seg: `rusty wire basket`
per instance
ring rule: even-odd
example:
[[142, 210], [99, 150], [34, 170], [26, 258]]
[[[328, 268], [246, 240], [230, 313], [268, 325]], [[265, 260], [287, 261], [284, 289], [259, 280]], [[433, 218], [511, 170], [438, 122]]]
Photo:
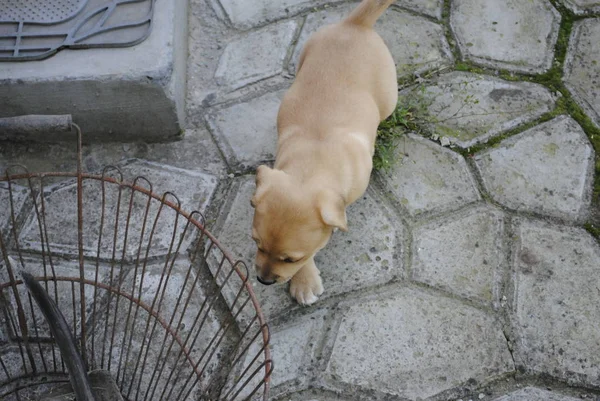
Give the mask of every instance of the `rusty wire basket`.
[[204, 227], [204, 215], [197, 211], [185, 213], [174, 194], [155, 195], [148, 179], [137, 176], [131, 184], [123, 179], [123, 173], [117, 167], [108, 167], [98, 175], [82, 173], [81, 132], [73, 123], [70, 128], [78, 137], [78, 167], [76, 173], [30, 173], [22, 166], [9, 167], [0, 180], [0, 271], [0, 400], [59, 400], [48, 396], [56, 387], [69, 382], [69, 375], [54, 337], [40, 311], [23, 284], [21, 272], [26, 271], [34, 275], [56, 303], [66, 318], [88, 371], [109, 371], [123, 400], [226, 400], [267, 399], [272, 363], [270, 359], [268, 327], [248, 281], [248, 270], [243, 262], [236, 262]]

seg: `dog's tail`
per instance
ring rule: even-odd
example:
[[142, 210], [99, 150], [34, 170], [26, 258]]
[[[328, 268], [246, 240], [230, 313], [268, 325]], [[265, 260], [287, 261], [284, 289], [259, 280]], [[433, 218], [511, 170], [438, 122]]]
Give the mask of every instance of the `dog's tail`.
[[395, 0], [363, 0], [351, 13], [346, 19], [346, 22], [367, 27], [373, 27], [373, 26], [377, 20], [394, 1]]

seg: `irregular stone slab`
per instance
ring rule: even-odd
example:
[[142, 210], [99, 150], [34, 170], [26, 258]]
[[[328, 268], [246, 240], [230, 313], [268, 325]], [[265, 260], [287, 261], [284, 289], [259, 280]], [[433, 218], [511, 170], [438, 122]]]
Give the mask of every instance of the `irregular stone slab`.
[[490, 303], [498, 301], [498, 285], [500, 280], [505, 253], [501, 246], [504, 233], [503, 214], [487, 207], [471, 209], [461, 215], [435, 221], [414, 230], [412, 274], [414, 280], [442, 288], [460, 296]]
[[18, 225], [21, 210], [26, 200], [30, 197], [28, 189], [11, 183], [11, 192], [9, 192], [7, 183], [0, 183], [0, 209], [0, 235], [6, 235], [5, 242], [12, 236], [11, 231], [13, 226], [12, 219], [14, 216]]
[[573, 220], [584, 219], [590, 202], [594, 151], [581, 127], [569, 117], [561, 116], [501, 142], [499, 147], [488, 150], [476, 155], [475, 162], [481, 173], [484, 185], [494, 199], [504, 205], [515, 210], [533, 212]]
[[600, 386], [598, 367], [600, 365], [600, 331], [597, 323], [600, 319], [600, 291], [600, 247], [590, 234], [582, 229], [547, 225], [541, 223], [523, 220], [517, 227], [514, 263], [515, 296], [513, 318], [517, 336], [516, 349], [520, 360], [529, 370], [554, 376], [582, 386]]
[[434, 84], [423, 88], [421, 85], [402, 91], [398, 104], [414, 104], [423, 109], [431, 131], [441, 138], [445, 137], [462, 148], [467, 148], [487, 140], [519, 125], [536, 119], [554, 107], [554, 98], [546, 88], [540, 85], [526, 82], [510, 82], [492, 76], [458, 72], [442, 75]]
[[559, 394], [549, 391], [533, 387], [526, 387], [526, 388], [512, 392], [504, 396], [495, 399], [492, 401], [584, 401], [579, 398], [575, 398]]
[[454, 388], [470, 380], [484, 382], [514, 370], [512, 359], [499, 323], [483, 312], [454, 300], [428, 294], [408, 288], [402, 288], [391, 294], [385, 294], [376, 299], [363, 301], [350, 307], [342, 319], [327, 369], [332, 378], [347, 384], [357, 385], [412, 399], [425, 399], [446, 390]]
[[[132, 191], [126, 188], [122, 190], [119, 204], [119, 190], [117, 185], [108, 183], [105, 187], [105, 213], [102, 221], [102, 185], [100, 181], [85, 179], [83, 189], [84, 194], [83, 205], [83, 242], [84, 254], [88, 256], [98, 256], [110, 260], [113, 256], [113, 246], [116, 251], [116, 258], [120, 259], [124, 250], [126, 259], [142, 258], [163, 255], [168, 253], [183, 252], [190, 246], [197, 233], [193, 225], [186, 229], [187, 220], [167, 206], [160, 208], [160, 201], [156, 200], [149, 201], [147, 196], [139, 192], [134, 193], [132, 210], [127, 231], [127, 241], [125, 246], [126, 224], [132, 195]], [[125, 182], [135, 182], [135, 177], [143, 176], [153, 184], [152, 189], [146, 180], [137, 180], [137, 185], [160, 195], [169, 190], [178, 196], [183, 210], [190, 212], [195, 210], [204, 211], [208, 204], [217, 185], [217, 179], [210, 175], [193, 171], [180, 169], [139, 160], [135, 160], [121, 167]], [[52, 251], [72, 256], [78, 256], [76, 183], [69, 181], [62, 184], [45, 188], [44, 197], [45, 216], [48, 237], [47, 241]], [[37, 252], [42, 251], [37, 217], [32, 209], [21, 233], [20, 240], [23, 248]], [[171, 195], [166, 194], [165, 199], [177, 205], [176, 199]], [[118, 177], [114, 172], [107, 172], [107, 176]], [[117, 235], [114, 243], [115, 230]]]
[[[260, 0], [249, 2], [242, 0], [218, 0], [223, 8], [232, 24], [239, 29], [246, 29], [279, 19], [292, 16], [304, 10], [328, 3], [326, 0], [285, 0], [274, 2], [267, 0]], [[216, 3], [217, 0], [211, 0]]]
[[271, 93], [244, 103], [237, 104], [217, 111], [207, 116], [207, 122], [220, 148], [225, 155], [230, 166], [243, 170], [249, 167], [254, 167], [267, 161], [274, 160], [276, 151], [277, 139], [276, 118], [284, 91]]
[[[368, 191], [363, 197], [347, 209], [349, 228], [347, 233], [336, 232], [327, 246], [316, 255], [316, 265], [320, 269], [325, 291], [321, 298], [327, 297], [384, 283], [401, 274], [402, 264], [400, 256], [401, 248], [396, 239], [404, 235], [404, 228], [400, 222], [392, 220], [380, 202]], [[230, 209], [217, 237], [224, 242], [235, 258], [245, 261], [249, 267], [252, 284], [265, 314], [268, 319], [299, 305], [288, 295], [288, 285], [264, 286], [255, 280], [254, 261], [256, 246], [251, 238], [251, 226], [254, 212], [249, 203], [255, 188], [253, 175], [240, 180], [234, 185], [232, 193], [233, 198]]]
[[564, 81], [578, 103], [586, 112], [597, 126], [600, 127], [600, 50], [597, 45], [600, 40], [600, 19], [586, 19], [575, 23], [572, 32], [568, 51], [565, 64]]
[[600, 2], [597, 0], [561, 0], [562, 3], [576, 14], [581, 15], [590, 14], [594, 14], [600, 12]]
[[[79, 279], [80, 275], [78, 262], [46, 257], [45, 259], [25, 256], [21, 265], [20, 259], [16, 254], [9, 257], [15, 280], [21, 280], [20, 272], [25, 270], [36, 277], [66, 277]], [[70, 327], [79, 333], [81, 329], [81, 297], [79, 284], [66, 280], [55, 281], [49, 280], [46, 287], [45, 281], [40, 281], [62, 312]], [[51, 338], [51, 333], [45, 318], [33, 300], [29, 297], [27, 289], [24, 285], [18, 285], [18, 291], [30, 332], [29, 335], [33, 335], [33, 328], [37, 326], [34, 336], [46, 339]], [[98, 282], [110, 284], [111, 268], [106, 264], [86, 261], [84, 265], [84, 278], [92, 281], [96, 279], [96, 268], [98, 269]], [[100, 299], [95, 299], [94, 286], [84, 285], [84, 294], [88, 320], [96, 307], [100, 307]], [[17, 301], [12, 291], [5, 291], [5, 295], [11, 310], [15, 322], [17, 322]], [[11, 278], [0, 251], [0, 283], [9, 283]], [[113, 270], [112, 277], [116, 277], [120, 270], [117, 265]], [[100, 297], [105, 291], [99, 291], [96, 296]], [[20, 328], [17, 333], [20, 337]]]
[[420, 13], [439, 19], [441, 19], [442, 15], [443, 0], [397, 0], [395, 4]]
[[386, 187], [396, 199], [413, 217], [426, 213], [439, 213], [457, 209], [464, 205], [474, 202], [480, 199], [474, 180], [463, 157], [456, 153], [419, 136], [410, 134], [405, 137], [401, 138], [396, 149], [396, 157], [401, 159], [390, 172], [383, 172], [379, 173]]
[[452, 3], [450, 21], [463, 57], [493, 68], [503, 68], [514, 71], [542, 73], [551, 67], [561, 16], [548, 1], [540, 0], [523, 1], [515, 0], [459, 0]]
[[[398, 76], [409, 76], [414, 73], [418, 73], [450, 65], [453, 60], [443, 30], [441, 26], [424, 18], [415, 16], [406, 12], [401, 12], [391, 8], [379, 19], [375, 26], [375, 30], [379, 33], [389, 48], [397, 67]], [[321, 27], [325, 25], [338, 22], [350, 13], [356, 4], [349, 4], [339, 7], [327, 9], [308, 16], [302, 30], [292, 57], [290, 71], [295, 72], [298, 59], [306, 41], [310, 36]]]
[[[191, 359], [199, 364], [198, 369], [204, 369], [201, 380], [195, 387], [204, 386], [218, 375], [233, 348], [236, 336], [231, 329], [225, 333], [220, 329], [227, 324], [227, 316], [219, 314], [196, 278], [197, 266], [191, 265], [186, 255], [169, 261], [137, 266], [126, 273], [120, 286], [124, 292], [132, 295], [154, 310], [182, 341], [187, 341]], [[88, 349], [94, 341], [95, 349], [102, 349], [102, 343], [106, 341], [106, 360], [110, 359], [113, 369], [119, 370], [125, 383], [134, 382], [134, 392], [140, 382], [139, 398], [144, 399], [173, 399], [193, 369], [172, 335], [167, 335], [162, 325], [149, 315], [148, 311], [121, 297], [117, 305], [117, 298], [113, 296], [111, 302], [98, 312], [99, 318], [96, 322], [95, 331], [100, 334], [88, 341]], [[185, 400], [197, 399], [196, 390], [189, 395], [181, 398]], [[173, 385], [176, 389], [173, 395], [169, 394]], [[221, 334], [224, 338], [219, 342]], [[169, 376], [175, 370], [174, 376]]]
[[283, 64], [296, 29], [297, 25], [296, 21], [287, 21], [287, 22], [271, 26], [258, 31], [252, 32], [228, 44], [222, 55], [215, 73], [215, 77], [218, 83], [234, 90], [246, 85], [278, 74], [283, 71]]
[[[290, 324], [283, 327], [271, 328], [271, 340], [270, 345], [271, 355], [275, 368], [271, 377], [271, 388], [269, 396], [274, 398], [306, 384], [308, 378], [307, 371], [315, 357], [316, 346], [322, 334], [326, 310], [320, 310], [307, 316], [295, 320]], [[257, 343], [252, 344], [242, 366], [250, 366], [253, 357], [262, 349], [262, 339]], [[251, 392], [261, 381], [261, 377], [255, 376], [239, 395], [239, 399], [248, 396]], [[256, 395], [251, 400], [261, 400], [262, 398]]]

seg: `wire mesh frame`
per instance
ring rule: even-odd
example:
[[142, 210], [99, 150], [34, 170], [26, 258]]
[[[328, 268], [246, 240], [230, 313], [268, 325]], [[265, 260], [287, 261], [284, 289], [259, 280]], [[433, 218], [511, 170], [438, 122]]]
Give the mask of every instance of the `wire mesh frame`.
[[[38, 269], [34, 274], [65, 313], [89, 369], [110, 370], [126, 400], [216, 400], [267, 399], [273, 365], [270, 356], [268, 327], [248, 279], [248, 270], [243, 262], [236, 262], [204, 227], [204, 217], [199, 211], [183, 212], [178, 197], [168, 192], [161, 196], [153, 194], [151, 182], [140, 176], [131, 183], [124, 182], [122, 173], [115, 167], [106, 167], [100, 175], [83, 173], [81, 135], [79, 128], [73, 124], [78, 140], [77, 173], [30, 173], [22, 166], [10, 167], [0, 181], [8, 191], [9, 227], [4, 234], [0, 227], [0, 283], [1, 320], [7, 333], [0, 338], [0, 399], [29, 399], [23, 396], [67, 381], [68, 376], [57, 346], [40, 313], [18, 276], [18, 269]], [[57, 177], [76, 177], [77, 219], [77, 252], [75, 274], [60, 273], [61, 251], [53, 249], [47, 218], [46, 181]], [[84, 251], [84, 238], [90, 240], [85, 229], [84, 187], [95, 185], [100, 189], [100, 215], [98, 223], [95, 255]], [[24, 188], [33, 214], [31, 225], [36, 229], [40, 247], [35, 252], [23, 245], [18, 227], [24, 224], [17, 210], [16, 187]], [[168, 210], [175, 220], [166, 253], [160, 257], [152, 257], [153, 236], [161, 229], [161, 216], [167, 215]], [[141, 209], [143, 217], [136, 236], [134, 209], [140, 209], [140, 199], [144, 200]], [[179, 288], [169, 302], [168, 286]], [[106, 234], [110, 234], [112, 247], [105, 247]], [[185, 246], [185, 239], [191, 237], [190, 247]], [[107, 205], [111, 199], [115, 201], [111, 210]], [[189, 255], [181, 257], [185, 247]], [[134, 249], [128, 259], [127, 250]], [[8, 173], [19, 168], [20, 173]], [[110, 220], [110, 210], [116, 211]]]

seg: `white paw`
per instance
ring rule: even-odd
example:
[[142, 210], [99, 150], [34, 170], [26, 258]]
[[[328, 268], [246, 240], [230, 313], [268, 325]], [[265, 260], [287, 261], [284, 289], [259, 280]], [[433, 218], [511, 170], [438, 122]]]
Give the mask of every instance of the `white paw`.
[[318, 296], [322, 294], [324, 290], [321, 279], [318, 275], [316, 280], [310, 283], [304, 282], [300, 282], [297, 280], [292, 279], [290, 286], [290, 294], [299, 304], [307, 306], [314, 304], [318, 300]]

